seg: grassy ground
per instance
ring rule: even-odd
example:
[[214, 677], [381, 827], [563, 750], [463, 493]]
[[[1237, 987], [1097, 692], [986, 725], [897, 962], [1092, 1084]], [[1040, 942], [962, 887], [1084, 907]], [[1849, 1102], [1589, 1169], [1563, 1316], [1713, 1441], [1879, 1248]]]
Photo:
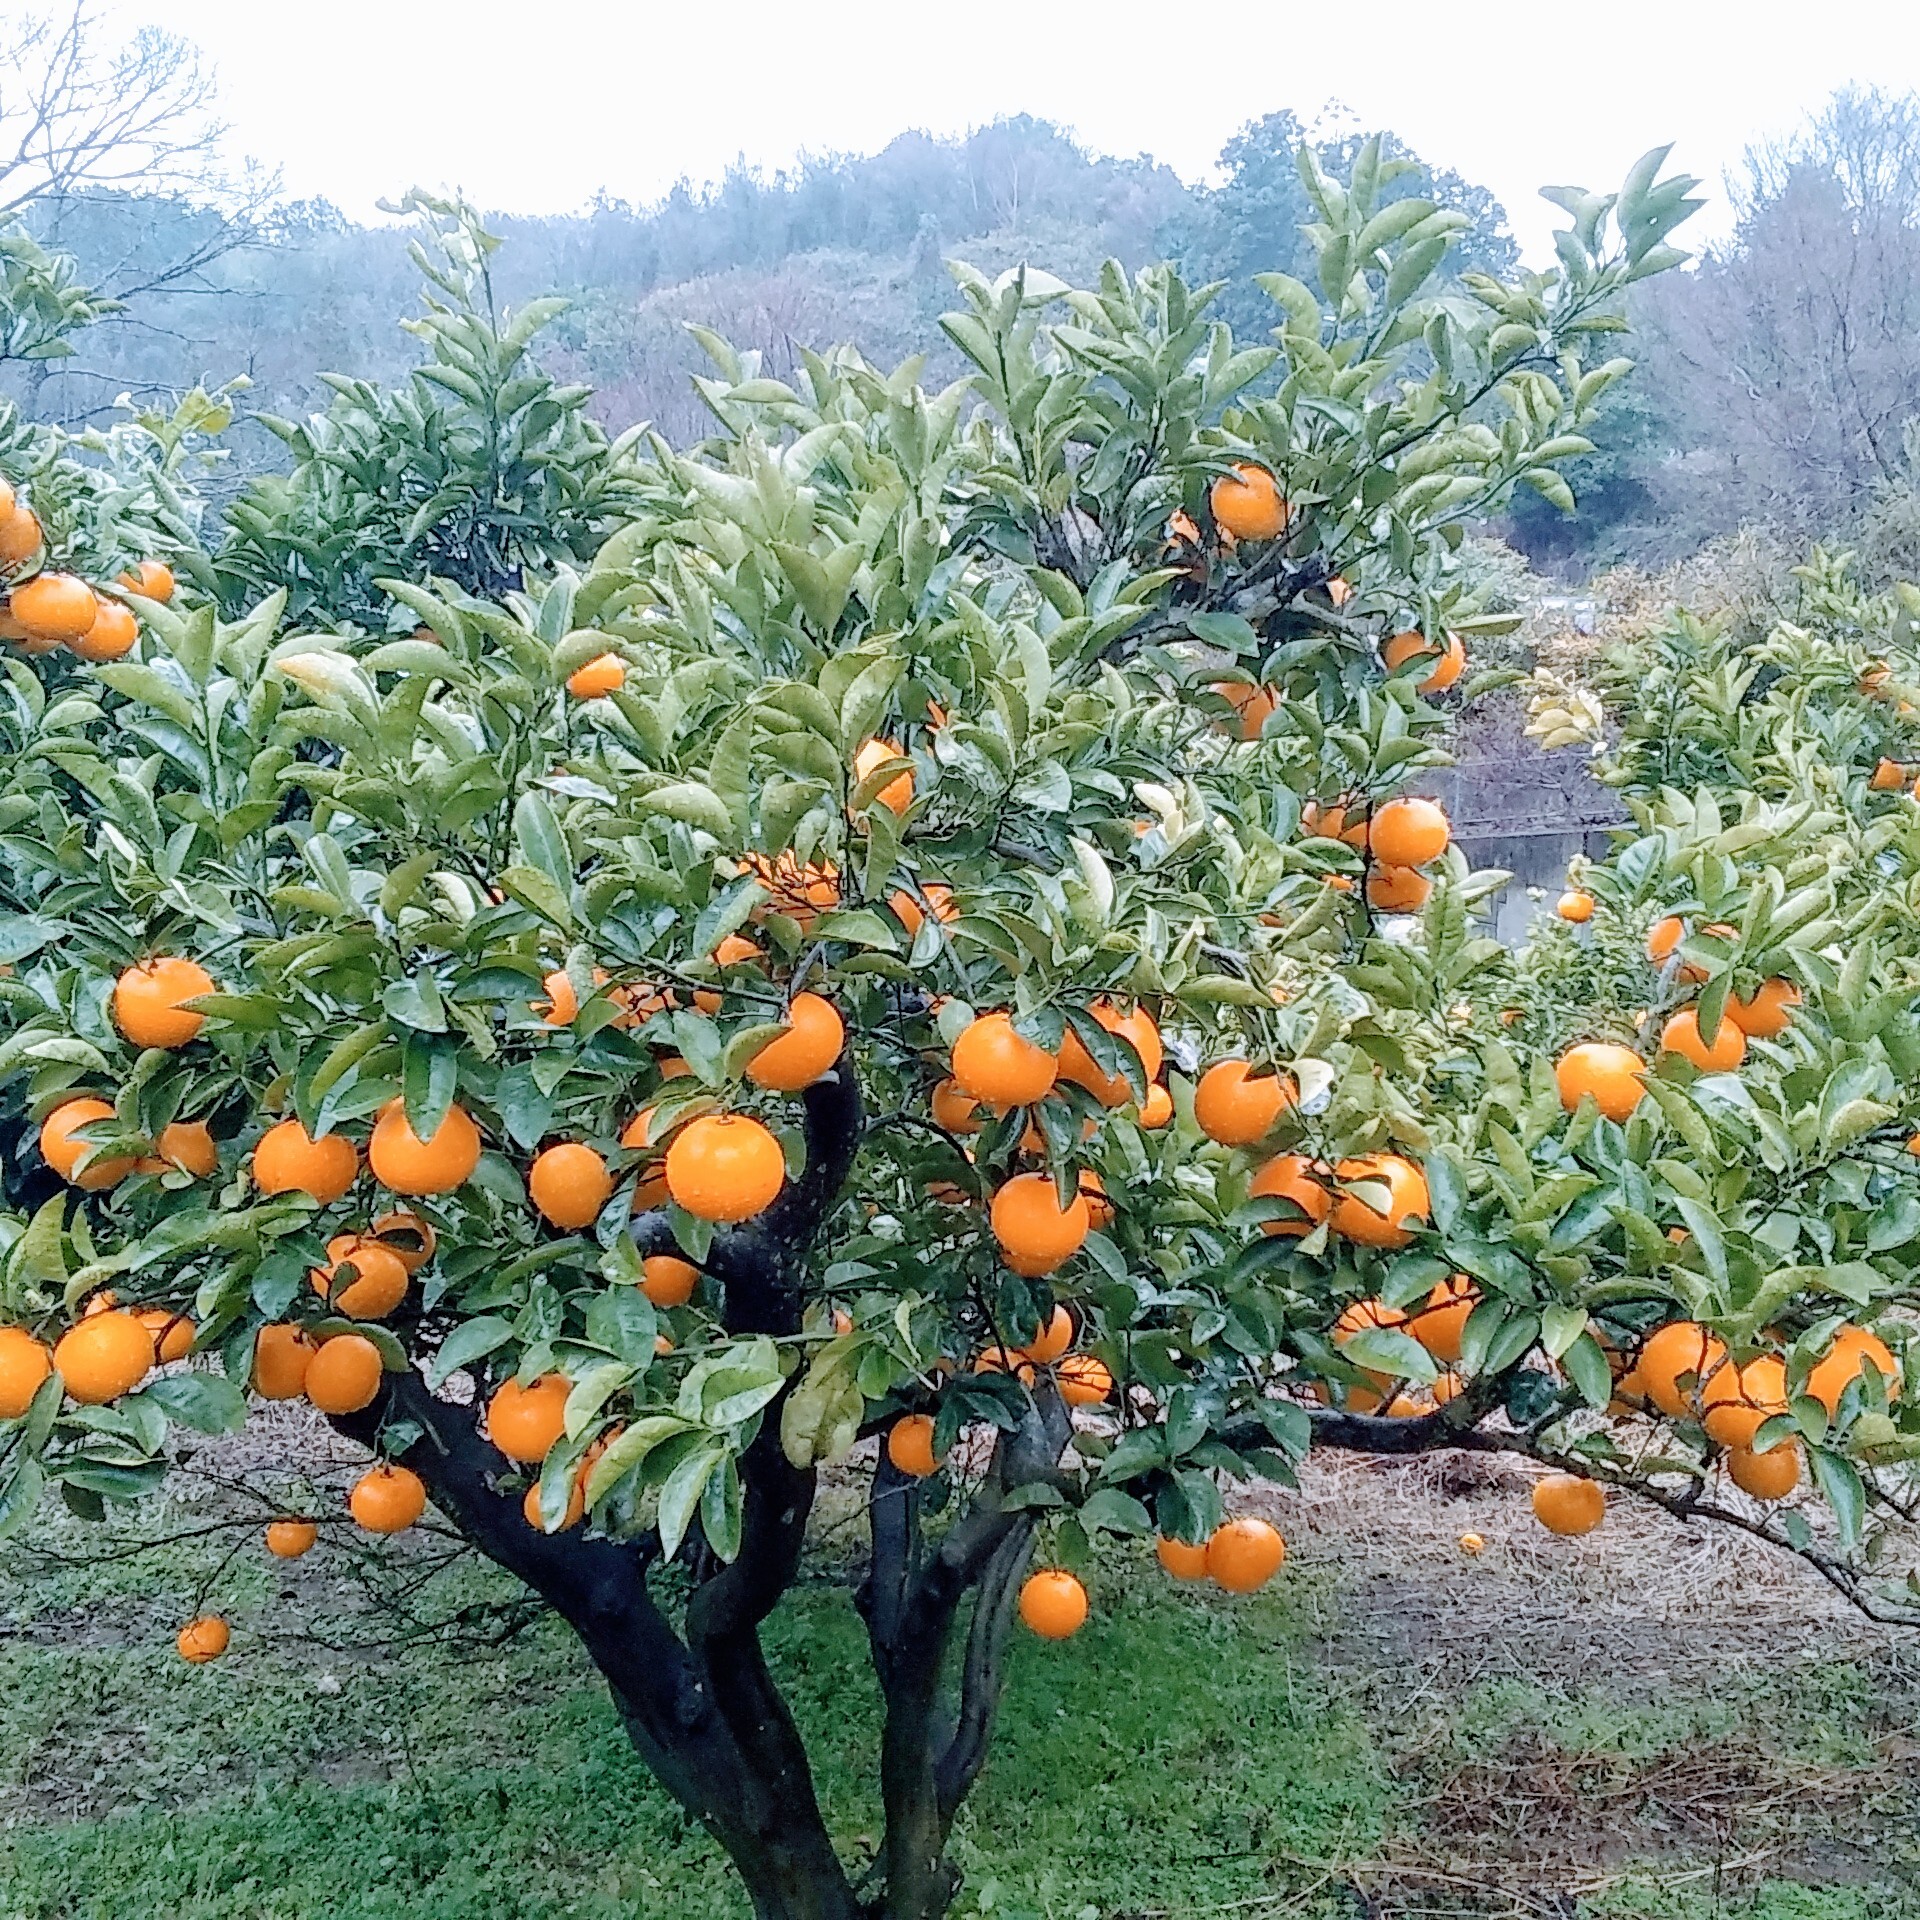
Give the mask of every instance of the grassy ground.
[[[1747, 1581], [1746, 1617], [1731, 1629], [1724, 1593], [1596, 1592], [1586, 1582], [1630, 1569], [1638, 1552], [1535, 1564], [1528, 1536], [1495, 1534], [1484, 1562], [1461, 1561], [1432, 1487], [1396, 1491], [1404, 1537], [1384, 1535], [1371, 1484], [1330, 1483], [1284, 1516], [1298, 1551], [1275, 1591], [1247, 1603], [1173, 1590], [1145, 1558], [1106, 1569], [1089, 1629], [1065, 1648], [1021, 1644], [994, 1757], [958, 1837], [968, 1913], [1003, 1920], [1278, 1920], [1278, 1916], [1574, 1915], [1665, 1920], [1920, 1920], [1919, 1652], [1805, 1610], [1813, 1601]], [[249, 1546], [221, 1576], [220, 1601], [240, 1625], [230, 1657], [198, 1671], [174, 1658], [169, 1639], [211, 1557], [203, 1544], [103, 1566], [68, 1565], [78, 1530], [0, 1550], [0, 1920], [108, 1920], [154, 1912], [189, 1920], [632, 1920], [729, 1920], [743, 1912], [708, 1846], [643, 1775], [567, 1637], [550, 1627], [467, 1653], [364, 1643], [360, 1588], [324, 1550], [289, 1574]], [[838, 1836], [855, 1853], [874, 1832], [874, 1697], [845, 1591], [822, 1586], [782, 1610], [774, 1650], [821, 1756], [820, 1787]], [[1466, 1498], [1499, 1518], [1508, 1496], [1484, 1488]], [[483, 1591], [455, 1574], [441, 1604]]]

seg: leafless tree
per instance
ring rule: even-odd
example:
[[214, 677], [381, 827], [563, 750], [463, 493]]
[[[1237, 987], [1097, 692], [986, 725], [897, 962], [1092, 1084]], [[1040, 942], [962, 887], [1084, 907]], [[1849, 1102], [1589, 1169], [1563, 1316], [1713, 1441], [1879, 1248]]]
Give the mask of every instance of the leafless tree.
[[1679, 445], [1694, 449], [1656, 479], [1674, 511], [1721, 526], [1758, 518], [1805, 532], [1832, 528], [1867, 508], [1882, 490], [1907, 479], [1907, 427], [1920, 410], [1920, 98], [1854, 90], [1838, 95], [1801, 135], [1753, 152], [1734, 196], [1742, 215], [1734, 237], [1691, 273], [1649, 294], [1645, 314], [1650, 399], [1666, 416]]
[[[117, 334], [173, 333], [162, 304], [167, 295], [217, 290], [210, 271], [220, 259], [257, 240], [279, 180], [250, 166], [231, 173], [221, 162], [224, 126], [216, 114], [216, 78], [197, 50], [181, 37], [148, 27], [121, 41], [109, 37], [89, 0], [59, 0], [48, 12], [19, 14], [0, 35], [0, 223], [23, 220], [45, 246], [78, 254], [80, 277], [107, 302], [103, 324]], [[128, 383], [121, 356], [96, 335], [94, 355], [112, 364], [93, 372], [73, 360], [39, 360], [27, 371], [27, 402], [36, 415], [52, 411], [70, 422], [89, 417]]]
[[119, 47], [102, 49], [87, 0], [76, 0], [63, 12], [20, 17], [0, 47], [0, 215], [16, 213], [31, 203], [99, 190], [171, 191], [201, 184], [223, 127], [212, 115], [216, 83], [192, 46], [175, 36], [147, 27]]

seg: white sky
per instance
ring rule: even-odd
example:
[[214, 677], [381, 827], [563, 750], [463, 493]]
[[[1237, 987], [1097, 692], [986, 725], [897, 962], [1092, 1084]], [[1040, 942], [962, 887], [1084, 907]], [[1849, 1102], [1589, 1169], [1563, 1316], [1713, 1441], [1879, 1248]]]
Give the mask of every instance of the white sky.
[[1920, 89], [1920, 8], [1911, 1], [1609, 0], [1587, 8], [1539, 0], [1253, 0], [1245, 6], [1138, 0], [669, 0], [331, 0], [322, 8], [244, 0], [105, 0], [106, 26], [152, 22], [192, 38], [216, 64], [236, 149], [282, 169], [290, 193], [326, 196], [359, 218], [413, 184], [460, 187], [484, 205], [522, 212], [571, 210], [600, 190], [642, 203], [680, 178], [712, 180], [736, 157], [773, 169], [803, 151], [873, 151], [908, 126], [948, 134], [1021, 110], [1064, 123], [1097, 151], [1152, 154], [1191, 180], [1206, 176], [1226, 138], [1244, 121], [1285, 106], [1310, 121], [1332, 100], [1500, 194], [1530, 255], [1542, 256], [1558, 214], [1535, 196], [1545, 182], [1612, 188], [1646, 147], [1676, 141], [1673, 162], [1707, 178], [1718, 202], [1723, 173], [1754, 135], [1787, 129], [1835, 87], [1851, 80]]

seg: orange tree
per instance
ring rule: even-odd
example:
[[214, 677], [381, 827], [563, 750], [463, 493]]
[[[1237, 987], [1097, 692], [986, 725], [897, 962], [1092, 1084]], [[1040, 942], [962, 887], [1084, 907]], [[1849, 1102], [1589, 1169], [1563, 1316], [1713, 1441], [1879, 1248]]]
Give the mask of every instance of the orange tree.
[[[1743, 1106], [1685, 1061], [1554, 1070], [1558, 1047], [1492, 1020], [1525, 978], [1469, 921], [1479, 894], [1436, 807], [1407, 791], [1442, 758], [1445, 696], [1484, 626], [1452, 565], [1463, 527], [1524, 484], [1558, 500], [1585, 421], [1626, 362], [1590, 364], [1691, 202], [1651, 155], [1614, 197], [1568, 193], [1557, 269], [1511, 282], [1443, 274], [1460, 217], [1383, 191], [1394, 171], [1368, 146], [1345, 184], [1308, 167], [1320, 288], [1273, 275], [1274, 343], [1240, 348], [1166, 269], [1075, 291], [1036, 273], [970, 274], [945, 330], [975, 371], [939, 394], [840, 351], [781, 384], [713, 341], [715, 439], [623, 469], [621, 520], [578, 569], [527, 542], [522, 590], [490, 598], [396, 560], [376, 632], [288, 627], [285, 585], [246, 610], [129, 590], [142, 634], [118, 659], [7, 661], [0, 826], [0, 1093], [38, 1137], [15, 1172], [0, 1288], [0, 1524], [19, 1526], [48, 1487], [96, 1521], [164, 1481], [181, 1429], [231, 1432], [254, 1396], [304, 1399], [374, 1456], [349, 1511], [373, 1535], [438, 1514], [564, 1616], [605, 1676], [636, 1748], [729, 1853], [761, 1915], [926, 1920], [953, 1900], [947, 1833], [985, 1758], [1013, 1625], [1071, 1636], [1103, 1541], [1153, 1537], [1168, 1573], [1250, 1591], [1280, 1566], [1279, 1535], [1229, 1500], [1250, 1475], [1286, 1481], [1306, 1449], [1508, 1448], [1559, 1466], [1536, 1505], [1560, 1532], [1598, 1523], [1606, 1481], [1768, 1528], [1702, 1493], [1724, 1447], [1795, 1469], [1804, 1443], [1836, 1500], [1862, 1484], [1848, 1423], [1891, 1422], [1896, 1361], [1864, 1328], [1835, 1341], [1814, 1259], [1750, 1271], [1782, 1231], [1741, 1196]], [[801, 1573], [821, 1473], [864, 1486], [871, 1539], [857, 1592], [884, 1704], [878, 1857], [851, 1869], [834, 1847], [759, 1629]], [[1831, 885], [1706, 961], [1701, 1037], [1776, 966], [1817, 1001], [1756, 1051], [1783, 1106], [1807, 1048], [1859, 1049], [1826, 1001]], [[1679, 982], [1785, 801], [1758, 795], [1740, 828], [1648, 801], [1678, 952], [1648, 987]], [[37, 648], [85, 609], [14, 558], [10, 616]], [[1781, 1372], [1708, 1426], [1703, 1401], [1773, 1343]], [[1626, 845], [1594, 938], [1656, 898]], [[1817, 1186], [1809, 1234], [1881, 1233], [1841, 1188]], [[1847, 1581], [1851, 1514], [1793, 1542]], [[229, 1628], [211, 1614], [182, 1629], [184, 1657], [219, 1657]], [[286, 1512], [266, 1546], [304, 1552], [316, 1515]], [[204, 553], [176, 525], [170, 552], [209, 591]], [[1875, 1133], [1837, 1120], [1836, 1166]], [[247, 534], [265, 587], [277, 534]]]

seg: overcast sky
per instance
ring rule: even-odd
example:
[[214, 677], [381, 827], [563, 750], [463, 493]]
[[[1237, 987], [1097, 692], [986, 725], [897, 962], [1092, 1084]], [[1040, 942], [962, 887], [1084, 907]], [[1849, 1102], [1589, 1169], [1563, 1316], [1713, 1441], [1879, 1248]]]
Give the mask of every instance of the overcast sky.
[[525, 212], [572, 210], [599, 191], [645, 203], [683, 177], [710, 181], [737, 157], [772, 170], [804, 151], [874, 151], [906, 127], [950, 134], [1019, 111], [1059, 120], [1100, 152], [1151, 154], [1192, 180], [1207, 176], [1225, 139], [1244, 121], [1285, 106], [1310, 121], [1338, 101], [1363, 124], [1391, 126], [1427, 158], [1495, 189], [1536, 257], [1558, 216], [1535, 196], [1544, 182], [1612, 187], [1646, 147], [1674, 140], [1674, 162], [1719, 183], [1754, 135], [1786, 129], [1835, 87], [1853, 80], [1920, 89], [1920, 8], [1910, 0], [1828, 0], [1814, 8], [1766, 0], [1611, 0], [1594, 7], [1511, 0], [1229, 5], [1130, 0], [884, 0], [544, 0], [332, 0], [323, 8], [239, 0], [105, 0], [120, 22], [159, 24], [194, 39], [217, 65], [236, 148], [282, 169], [290, 193], [326, 196], [357, 217], [413, 184], [460, 187], [484, 205]]

